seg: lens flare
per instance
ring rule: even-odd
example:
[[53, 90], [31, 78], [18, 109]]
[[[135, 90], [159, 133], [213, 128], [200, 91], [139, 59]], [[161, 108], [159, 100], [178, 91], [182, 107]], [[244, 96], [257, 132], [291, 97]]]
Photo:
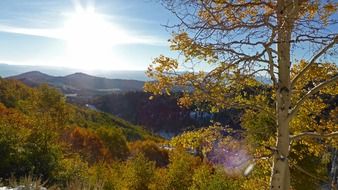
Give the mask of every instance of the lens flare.
[[215, 144], [213, 148], [209, 154], [208, 155], [208, 160], [210, 160], [213, 164], [222, 166], [227, 174], [231, 176], [235, 176], [243, 174], [244, 170], [249, 166], [252, 159], [244, 143], [241, 142], [233, 139], [231, 140], [223, 141]]

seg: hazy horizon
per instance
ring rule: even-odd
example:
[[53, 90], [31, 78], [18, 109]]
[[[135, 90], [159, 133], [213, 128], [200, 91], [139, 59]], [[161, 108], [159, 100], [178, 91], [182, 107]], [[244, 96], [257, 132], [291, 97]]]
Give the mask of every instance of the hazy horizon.
[[149, 79], [146, 75], [144, 70], [88, 70], [74, 69], [62, 67], [52, 66], [43, 66], [21, 65], [14, 65], [2, 63], [0, 63], [0, 77], [9, 77], [18, 75], [29, 72], [36, 71], [52, 76], [59, 76], [61, 77], [76, 73], [82, 73], [98, 77], [101, 77], [113, 79], [138, 80], [141, 81], [148, 81]]

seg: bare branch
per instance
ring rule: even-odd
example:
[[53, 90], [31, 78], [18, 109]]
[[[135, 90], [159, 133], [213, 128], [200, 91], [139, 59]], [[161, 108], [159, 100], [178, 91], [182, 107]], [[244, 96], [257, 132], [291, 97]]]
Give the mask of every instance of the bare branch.
[[264, 155], [254, 157], [253, 159], [254, 161], [263, 160], [267, 160], [272, 158], [273, 154], [274, 153], [270, 154]]
[[318, 92], [318, 91], [331, 84], [338, 81], [338, 75], [335, 76], [329, 80], [323, 82], [313, 88], [309, 91], [300, 99], [299, 100], [295, 105], [289, 112], [289, 117], [288, 115], [289, 120], [293, 118], [297, 113], [299, 109], [306, 99]]
[[335, 37], [336, 35], [337, 37], [337, 33], [333, 34], [322, 35], [316, 34], [318, 35], [305, 34], [301, 33], [296, 36], [296, 38], [290, 41], [291, 43], [306, 42], [313, 42], [325, 45], [329, 41], [333, 41]]
[[293, 88], [296, 83], [310, 68], [316, 61], [317, 59], [325, 53], [336, 44], [338, 43], [338, 36], [335, 36], [334, 40], [332, 42], [328, 44], [323, 48], [315, 55], [313, 57], [309, 63], [304, 67], [302, 71], [299, 72], [291, 82], [291, 89], [293, 89]]
[[318, 138], [324, 138], [335, 137], [337, 136], [338, 138], [338, 131], [334, 132], [326, 134], [322, 134], [314, 132], [305, 132], [295, 135], [291, 135], [290, 138], [291, 141], [295, 141], [305, 137]]
[[227, 7], [247, 7], [252, 6], [265, 5], [273, 9], [274, 7], [275, 9], [275, 5], [274, 4], [270, 2], [259, 1], [257, 2], [253, 2], [237, 3], [238, 4], [234, 3], [224, 2], [226, 8]]
[[266, 50], [268, 54], [269, 60], [269, 73], [274, 87], [275, 86], [276, 86], [277, 81], [276, 77], [274, 73], [274, 62], [272, 53], [272, 49], [268, 47], [267, 46]]

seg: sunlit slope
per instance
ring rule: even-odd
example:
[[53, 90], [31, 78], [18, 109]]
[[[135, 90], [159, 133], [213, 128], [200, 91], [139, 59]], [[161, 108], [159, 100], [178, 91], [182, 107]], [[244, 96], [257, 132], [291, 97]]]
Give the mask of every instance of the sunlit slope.
[[[16, 80], [4, 79], [0, 79], [0, 104], [3, 104], [5, 107], [17, 110], [28, 116], [34, 116], [44, 112], [51, 112], [53, 122], [60, 121], [63, 126], [76, 126], [95, 129], [102, 126], [107, 127], [113, 127], [122, 129], [123, 132], [128, 140], [146, 139], [149, 138], [155, 139], [156, 138], [149, 133], [138, 126], [133, 125], [124, 120], [109, 114], [83, 108], [81, 108], [65, 102], [65, 97], [55, 89], [46, 85], [44, 85], [34, 88], [29, 87], [21, 82]], [[37, 117], [36, 119], [45, 119]]]

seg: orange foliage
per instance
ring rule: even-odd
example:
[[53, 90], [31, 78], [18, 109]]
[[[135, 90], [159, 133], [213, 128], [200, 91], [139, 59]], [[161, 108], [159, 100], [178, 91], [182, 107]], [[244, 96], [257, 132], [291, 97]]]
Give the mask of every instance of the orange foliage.
[[70, 146], [71, 150], [77, 153], [78, 153], [86, 160], [91, 164], [101, 161], [107, 161], [111, 160], [111, 156], [108, 150], [104, 145], [104, 144], [97, 134], [96, 134], [92, 131], [88, 129], [79, 127], [75, 127], [72, 131], [68, 132], [64, 135], [63, 140], [67, 142]]
[[8, 108], [4, 105], [1, 102], [0, 105], [0, 124], [10, 124], [12, 128], [13, 127], [17, 127], [22, 128], [22, 127], [27, 128], [29, 128], [31, 123], [25, 115], [18, 111], [12, 108]]

